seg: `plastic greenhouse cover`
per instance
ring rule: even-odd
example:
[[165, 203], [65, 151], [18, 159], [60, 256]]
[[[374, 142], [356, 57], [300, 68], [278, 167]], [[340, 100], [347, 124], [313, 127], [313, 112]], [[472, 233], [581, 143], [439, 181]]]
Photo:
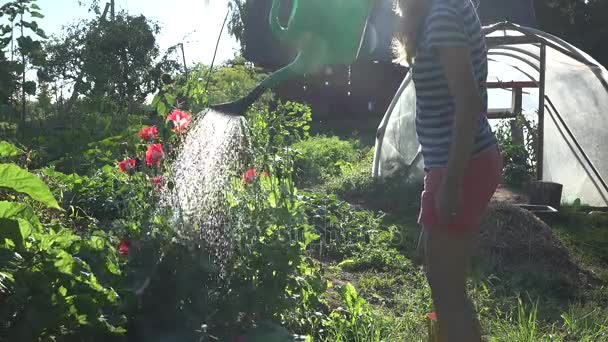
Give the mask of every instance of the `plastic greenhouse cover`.
[[[608, 206], [608, 188], [605, 183], [608, 178], [608, 102], [608, 72], [597, 64], [590, 56], [562, 40], [549, 34], [534, 29], [519, 27], [527, 35], [550, 43], [546, 48], [546, 61], [545, 88], [546, 100], [543, 165], [543, 180], [554, 181], [564, 184], [563, 199], [569, 201], [579, 198], [590, 205]], [[408, 75], [379, 127], [373, 176], [383, 177], [392, 173], [412, 160], [418, 149], [414, 126], [415, 116], [415, 91]], [[540, 48], [537, 42], [492, 47], [488, 52], [489, 66], [488, 81], [498, 82], [521, 81], [540, 81]], [[490, 89], [489, 94], [489, 108], [506, 109], [512, 106], [512, 92], [507, 89]], [[538, 88], [524, 89], [524, 111], [535, 112], [538, 108]], [[487, 37], [523, 37], [524, 33], [511, 29], [500, 29], [488, 34]], [[422, 176], [422, 163], [417, 163], [415, 178]], [[553, 48], [552, 43], [566, 53]]]

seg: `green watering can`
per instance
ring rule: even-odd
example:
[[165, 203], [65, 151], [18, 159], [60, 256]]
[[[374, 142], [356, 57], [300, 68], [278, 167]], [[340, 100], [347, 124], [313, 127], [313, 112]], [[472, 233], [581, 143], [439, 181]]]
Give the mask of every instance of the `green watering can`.
[[297, 56], [290, 64], [275, 72], [262, 81], [246, 96], [236, 101], [212, 106], [210, 108], [232, 115], [243, 115], [249, 106], [255, 102], [265, 91], [290, 78], [308, 73], [314, 73], [326, 65], [341, 65], [350, 64], [357, 59], [365, 34], [367, 24], [374, 2], [379, 0], [294, 0], [286, 26], [282, 25], [279, 18], [282, 0], [273, 0], [269, 18], [269, 23], [271, 31], [280, 41], [293, 47], [298, 51]]

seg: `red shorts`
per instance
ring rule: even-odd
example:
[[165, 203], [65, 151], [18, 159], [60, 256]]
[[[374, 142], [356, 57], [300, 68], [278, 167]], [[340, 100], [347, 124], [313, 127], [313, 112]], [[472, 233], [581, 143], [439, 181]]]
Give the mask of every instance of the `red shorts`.
[[503, 160], [498, 147], [492, 147], [482, 152], [470, 160], [466, 166], [462, 182], [462, 196], [456, 213], [451, 218], [448, 223], [441, 223], [436, 212], [436, 203], [435, 199], [447, 168], [432, 168], [427, 171], [424, 181], [424, 190], [421, 196], [421, 208], [418, 221], [425, 229], [444, 229], [454, 232], [469, 232], [477, 229], [487, 206], [502, 178]]

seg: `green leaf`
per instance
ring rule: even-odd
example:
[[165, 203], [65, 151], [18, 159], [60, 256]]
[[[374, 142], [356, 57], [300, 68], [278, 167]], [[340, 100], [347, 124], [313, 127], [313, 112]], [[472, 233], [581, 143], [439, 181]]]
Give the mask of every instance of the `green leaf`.
[[66, 249], [70, 248], [78, 241], [82, 239], [69, 230], [67, 229], [61, 229], [57, 232], [51, 232], [44, 234], [39, 234], [35, 237], [40, 241], [39, 245], [41, 250], [45, 250]]
[[0, 141], [0, 158], [9, 158], [18, 156], [24, 153], [23, 152], [23, 151], [15, 146], [5, 141]]
[[30, 15], [33, 17], [38, 18], [42, 18], [40, 19], [44, 18], [44, 15], [41, 13], [36, 11], [32, 11], [31, 13], [30, 11]]
[[[25, 204], [21, 203], [14, 202], [0, 201], [0, 218], [15, 220], [21, 219], [27, 222], [37, 231], [42, 231], [42, 225], [39, 220], [37, 216], [34, 212], [31, 207]], [[28, 234], [24, 238], [30, 235]]]
[[102, 237], [96, 236], [92, 236], [89, 241], [89, 244], [91, 248], [97, 251], [102, 251], [105, 246], [105, 241]]
[[65, 251], [64, 250], [60, 250], [57, 254], [54, 264], [60, 272], [68, 274], [72, 274], [76, 262], [75, 261], [73, 257]]
[[317, 234], [311, 231], [305, 231], [304, 235], [305, 239], [304, 241], [304, 245], [307, 246], [314, 241], [315, 241], [320, 238], [320, 235]]
[[157, 113], [162, 116], [165, 116], [163, 115], [167, 114], [167, 108], [164, 102], [160, 101], [157, 107]]
[[176, 96], [172, 94], [168, 93], [166, 93], [165, 92], [164, 97], [168, 104], [175, 104]]
[[0, 164], [0, 187], [8, 188], [20, 193], [28, 194], [32, 198], [46, 205], [51, 208], [61, 209], [47, 185], [35, 175], [21, 168], [14, 164]]
[[[22, 52], [29, 53], [33, 48], [34, 47], [34, 43], [31, 37], [27, 36], [23, 36], [18, 38], [17, 37], [17, 41], [18, 45]], [[24, 22], [24, 26], [25, 26], [29, 28], [31, 26], [28, 22], [26, 26]]]
[[[24, 237], [23, 236], [21, 227], [22, 223], [16, 220], [10, 219], [0, 218], [0, 246], [10, 249], [10, 245], [6, 247], [5, 239], [11, 240], [15, 247], [16, 246], [20, 248], [23, 246]], [[25, 221], [23, 224], [26, 225]]]
[[43, 29], [38, 28], [35, 32], [38, 36], [44, 39], [47, 39], [48, 37]]
[[31, 8], [35, 10], [41, 10], [41, 8], [36, 4], [34, 3], [30, 5]]
[[5, 47], [9, 45], [11, 41], [10, 35], [9, 37], [0, 39], [0, 47]]
[[121, 275], [121, 274], [120, 270], [116, 264], [108, 260], [107, 262], [106, 260], [106, 269], [112, 274], [117, 275]]
[[153, 101], [152, 99], [151, 106], [154, 108], [156, 108], [160, 100], [161, 99], [159, 95], [155, 95], [157, 96], [154, 96]]
[[24, 91], [29, 95], [35, 95], [36, 91], [36, 86], [37, 88], [36, 82], [32, 81], [26, 81], [23, 85]]

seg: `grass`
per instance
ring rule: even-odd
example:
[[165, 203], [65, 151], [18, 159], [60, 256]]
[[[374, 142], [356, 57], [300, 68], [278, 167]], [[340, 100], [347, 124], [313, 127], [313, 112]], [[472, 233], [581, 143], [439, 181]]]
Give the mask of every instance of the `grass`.
[[[343, 199], [348, 201], [329, 209], [345, 237], [358, 236], [359, 240], [340, 239], [332, 248], [333, 254], [329, 260], [318, 255], [324, 266], [325, 278], [333, 284], [328, 293], [328, 302], [333, 311], [323, 341], [420, 341], [426, 338], [425, 314], [433, 309], [430, 293], [416, 247], [420, 229], [416, 223], [416, 212], [420, 185], [407, 183], [391, 184], [374, 182], [370, 176], [372, 150], [362, 158], [341, 170], [341, 174], [328, 178], [317, 188], [319, 198], [328, 193], [337, 195], [337, 202]], [[485, 269], [483, 263], [477, 263], [468, 285], [469, 292], [478, 312], [488, 341], [608, 341], [608, 227], [608, 221], [591, 215], [582, 216], [574, 209], [550, 223], [554, 232], [569, 250], [575, 263], [585, 270], [592, 272], [603, 286], [585, 287], [570, 283], [558, 274], [543, 272], [525, 272], [494, 274]], [[363, 302], [353, 321], [352, 302], [340, 294], [340, 289], [347, 284], [352, 284], [356, 294]]]
[[573, 255], [576, 261], [592, 272], [601, 279], [608, 281], [608, 216], [601, 218], [586, 214], [569, 213], [566, 207], [566, 212], [561, 219], [553, 224], [553, 228], [555, 233], [568, 248]]

